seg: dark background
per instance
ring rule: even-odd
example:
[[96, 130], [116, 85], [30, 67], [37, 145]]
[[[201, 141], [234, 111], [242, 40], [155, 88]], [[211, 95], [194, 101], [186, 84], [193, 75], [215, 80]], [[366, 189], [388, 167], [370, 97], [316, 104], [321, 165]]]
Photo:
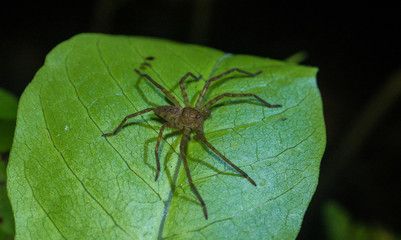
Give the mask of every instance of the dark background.
[[43, 64], [46, 54], [59, 43], [81, 32], [98, 32], [115, 34], [152, 36], [213, 47], [228, 52], [256, 55], [279, 59], [284, 59], [302, 50], [308, 56], [302, 64], [316, 66], [320, 69], [317, 78], [323, 101], [325, 120], [327, 128], [327, 146], [321, 167], [320, 183], [307, 212], [298, 239], [325, 239], [325, 230], [322, 217], [322, 206], [329, 200], [335, 201], [344, 207], [355, 221], [370, 226], [379, 225], [391, 232], [400, 232], [401, 226], [399, 206], [401, 202], [401, 180], [399, 164], [401, 160], [401, 109], [400, 105], [401, 81], [401, 25], [400, 8], [339, 11], [334, 9], [322, 11], [307, 9], [277, 9], [250, 1], [174, 0], [101, 0], [97, 1], [47, 1], [13, 2], [14, 6], [2, 7], [2, 21], [0, 87], [8, 90], [19, 97], [36, 72]]

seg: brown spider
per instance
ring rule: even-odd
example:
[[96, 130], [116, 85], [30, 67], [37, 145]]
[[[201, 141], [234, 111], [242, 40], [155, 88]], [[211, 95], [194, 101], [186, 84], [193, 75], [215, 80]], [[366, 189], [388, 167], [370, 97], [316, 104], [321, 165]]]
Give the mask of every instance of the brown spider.
[[182, 107], [175, 97], [163, 87], [154, 81], [149, 75], [141, 73], [139, 70], [135, 69], [135, 72], [147, 79], [164, 93], [169, 100], [175, 105], [161, 106], [153, 108], [148, 108], [143, 110], [126, 116], [119, 125], [113, 132], [103, 134], [104, 137], [115, 135], [123, 126], [125, 122], [129, 119], [151, 111], [160, 117], [167, 121], [161, 127], [157, 140], [155, 151], [157, 169], [156, 173], [155, 182], [158, 178], [160, 170], [160, 163], [158, 153], [159, 147], [163, 132], [166, 127], [182, 130], [184, 130], [180, 145], [180, 152], [189, 183], [196, 196], [202, 205], [205, 218], [208, 219], [206, 206], [201, 196], [193, 183], [192, 179], [186, 158], [185, 147], [190, 137], [191, 131], [195, 131], [196, 135], [194, 137], [195, 141], [199, 139], [208, 147], [243, 176], [256, 187], [256, 184], [253, 179], [249, 177], [246, 173], [228, 159], [208, 142], [204, 136], [203, 121], [210, 117], [210, 109], [216, 102], [225, 97], [254, 97], [268, 107], [272, 108], [281, 107], [281, 105], [274, 105], [270, 104], [254, 94], [246, 93], [242, 94], [226, 93], [220, 95], [214, 98], [205, 104], [201, 105], [207, 90], [212, 82], [221, 78], [226, 75], [236, 71], [253, 77], [260, 74], [262, 71], [253, 74], [237, 68], [233, 68], [221, 74], [211, 78], [206, 82], [197, 100], [194, 108], [191, 107], [189, 101], [183, 82], [190, 76], [198, 80], [203, 76], [196, 77], [193, 73], [189, 72], [182, 77], [180, 81], [180, 86], [184, 101], [185, 107]]

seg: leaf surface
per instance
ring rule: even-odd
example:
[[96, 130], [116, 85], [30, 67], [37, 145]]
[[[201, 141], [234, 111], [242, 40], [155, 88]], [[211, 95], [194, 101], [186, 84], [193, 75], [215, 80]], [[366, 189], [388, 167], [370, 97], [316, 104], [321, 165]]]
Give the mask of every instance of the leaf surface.
[[[317, 186], [320, 162], [325, 146], [325, 132], [320, 95], [315, 80], [317, 69], [253, 56], [228, 54], [211, 48], [177, 43], [155, 38], [81, 34], [59, 45], [49, 53], [45, 63], [23, 94], [18, 110], [17, 127], [8, 170], [9, 194], [15, 215], [17, 239], [230, 239], [234, 238], [251, 239], [294, 239], [298, 233], [306, 209]], [[222, 99], [212, 110], [211, 117], [204, 122], [205, 136], [216, 148], [253, 178], [258, 186], [254, 186], [199, 142], [192, 139], [188, 144], [187, 157], [194, 182], [207, 205], [209, 219], [205, 221], [200, 204], [189, 186], [179, 153], [180, 131], [169, 129], [165, 131], [159, 152], [162, 168], [158, 181], [154, 181], [156, 170], [154, 150], [158, 133], [162, 123], [152, 112], [133, 119], [115, 136], [104, 138], [101, 134], [113, 131], [126, 115], [151, 107], [169, 104], [162, 92], [132, 70], [141, 66], [154, 80], [167, 89], [182, 103], [179, 81], [187, 71], [204, 77], [198, 82], [190, 80], [185, 83], [192, 106], [207, 79], [235, 67], [251, 72], [264, 71], [256, 77], [246, 77], [237, 72], [212, 84], [206, 96], [206, 101], [222, 93], [253, 93], [273, 104], [282, 104], [283, 108], [268, 108], [251, 98]], [[145, 60], [152, 55], [155, 60]], [[145, 61], [152, 66], [142, 65]]]

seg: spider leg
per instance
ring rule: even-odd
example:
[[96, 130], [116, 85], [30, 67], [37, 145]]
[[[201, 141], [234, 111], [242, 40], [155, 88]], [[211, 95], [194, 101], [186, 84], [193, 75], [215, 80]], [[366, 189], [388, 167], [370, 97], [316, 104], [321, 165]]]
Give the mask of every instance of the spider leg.
[[195, 107], [196, 108], [198, 109], [200, 106], [206, 93], [211, 83], [212, 82], [221, 78], [231, 73], [236, 71], [247, 75], [250, 76], [256, 76], [263, 72], [261, 71], [259, 71], [255, 73], [251, 73], [237, 68], [233, 68], [229, 70], [216, 76], [209, 79], [205, 84], [196, 102]]
[[201, 74], [199, 77], [196, 77], [193, 73], [189, 72], [188, 73], [184, 75], [180, 81], [180, 86], [184, 101], [184, 103], [186, 107], [190, 107], [190, 105], [187, 93], [184, 87], [184, 86], [183, 82], [190, 76], [192, 76], [195, 80], [199, 80], [202, 76]]
[[267, 102], [261, 98], [254, 94], [247, 93], [243, 94], [236, 94], [228, 93], [224, 93], [214, 98], [205, 104], [202, 108], [202, 110], [207, 110], [211, 108], [215, 103], [225, 97], [247, 97], [251, 96], [254, 97], [268, 107], [273, 108], [277, 108], [282, 106], [278, 104], [274, 105], [273, 105]]
[[157, 169], [155, 180], [156, 181], [157, 181], [160, 171], [160, 162], [158, 153], [159, 149], [159, 147], [162, 137], [165, 127], [169, 127], [170, 126], [168, 122], [167, 122], [162, 125], [158, 136], [156, 145], [155, 150], [156, 161]]
[[190, 172], [189, 167], [187, 162], [186, 157], [185, 147], [189, 139], [189, 137], [191, 130], [190, 128], [185, 128], [184, 131], [181, 141], [180, 146], [180, 151], [184, 166], [187, 176], [189, 183], [193, 191], [200, 202], [202, 206], [204, 214], [206, 221], [208, 218], [208, 216], [206, 206], [202, 198], [197, 189], [193, 183]]
[[154, 110], [156, 108], [148, 108], [143, 110], [126, 116], [119, 125], [113, 132], [109, 133], [102, 134], [102, 136], [106, 137], [108, 136], [112, 136], [116, 134], [123, 126], [126, 121], [130, 118], [136, 117], [137, 116]]
[[148, 74], [144, 74], [142, 73], [137, 69], [135, 69], [135, 72], [139, 74], [140, 76], [144, 77], [149, 80], [149, 81], [163, 92], [166, 96], [175, 106], [180, 107], [181, 107], [180, 103], [177, 100], [172, 94], [163, 87], [153, 80]]
[[255, 186], [257, 186], [253, 179], [251, 178], [243, 171], [237, 166], [229, 160], [221, 153], [215, 148], [213, 147], [211, 143], [207, 141], [202, 132], [198, 131], [197, 132], [196, 138], [199, 139], [208, 147], [219, 156], [227, 163], [244, 176], [249, 182]]

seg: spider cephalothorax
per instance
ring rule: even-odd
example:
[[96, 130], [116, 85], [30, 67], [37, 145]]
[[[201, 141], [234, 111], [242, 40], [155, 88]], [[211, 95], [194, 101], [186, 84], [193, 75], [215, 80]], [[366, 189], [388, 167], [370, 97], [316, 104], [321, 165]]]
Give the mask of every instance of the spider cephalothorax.
[[135, 72], [149, 80], [153, 84], [163, 92], [166, 96], [174, 105], [162, 106], [152, 108], [148, 108], [138, 112], [126, 116], [117, 128], [113, 132], [104, 134], [101, 136], [111, 136], [116, 134], [123, 126], [128, 119], [152, 111], [157, 115], [166, 121], [162, 126], [159, 133], [155, 149], [155, 153], [157, 169], [156, 174], [155, 181], [157, 180], [160, 172], [160, 162], [158, 152], [163, 132], [166, 127], [183, 130], [183, 135], [180, 144], [180, 152], [189, 183], [191, 187], [202, 206], [205, 218], [208, 218], [206, 206], [201, 196], [193, 183], [192, 179], [186, 158], [185, 146], [189, 140], [191, 131], [196, 133], [193, 139], [200, 140], [208, 147], [226, 162], [236, 170], [256, 187], [256, 182], [237, 166], [229, 160], [208, 142], [204, 136], [203, 127], [203, 123], [210, 115], [210, 109], [216, 102], [225, 97], [254, 97], [268, 107], [274, 108], [282, 105], [274, 105], [270, 104], [254, 94], [246, 93], [242, 94], [226, 93], [220, 95], [212, 99], [202, 106], [203, 99], [212, 81], [218, 80], [224, 76], [235, 71], [251, 76], [259, 75], [262, 71], [253, 74], [237, 68], [233, 68], [221, 74], [207, 80], [195, 104], [195, 107], [190, 107], [189, 100], [183, 83], [190, 75], [198, 81], [200, 78], [189, 72], [180, 80], [180, 86], [184, 101], [185, 107], [183, 107], [171, 93], [152, 79], [149, 75], [141, 73], [139, 70], [135, 69]]

